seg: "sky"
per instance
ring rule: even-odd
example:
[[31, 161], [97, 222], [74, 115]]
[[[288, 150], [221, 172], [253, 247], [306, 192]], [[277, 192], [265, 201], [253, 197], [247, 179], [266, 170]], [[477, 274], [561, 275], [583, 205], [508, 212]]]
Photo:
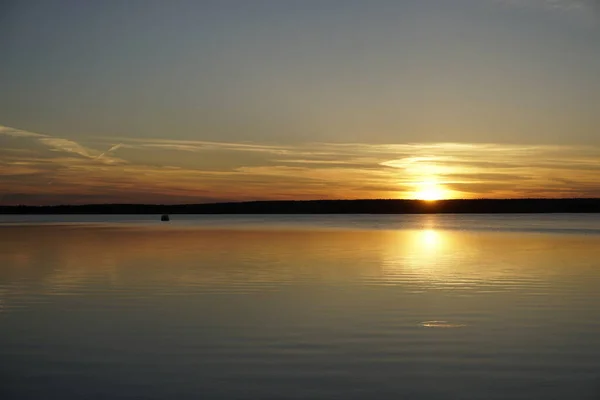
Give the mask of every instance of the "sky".
[[600, 197], [600, 0], [233, 0], [195, 1], [113, 0], [1, 0], [0, 9], [0, 204], [163, 203], [167, 204], [279, 199], [445, 198]]

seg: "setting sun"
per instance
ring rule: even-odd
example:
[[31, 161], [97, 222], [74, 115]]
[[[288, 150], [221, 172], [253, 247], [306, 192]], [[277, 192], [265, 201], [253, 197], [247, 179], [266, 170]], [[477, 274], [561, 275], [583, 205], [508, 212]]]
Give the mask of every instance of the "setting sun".
[[443, 199], [447, 197], [444, 189], [439, 185], [435, 183], [428, 183], [422, 185], [415, 193], [415, 198], [419, 200], [434, 201]]

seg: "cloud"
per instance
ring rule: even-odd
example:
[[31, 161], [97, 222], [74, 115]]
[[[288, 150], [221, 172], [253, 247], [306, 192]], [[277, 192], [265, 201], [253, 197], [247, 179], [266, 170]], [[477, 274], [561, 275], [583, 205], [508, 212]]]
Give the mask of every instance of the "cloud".
[[38, 140], [47, 145], [54, 151], [60, 151], [68, 153], [76, 154], [88, 158], [95, 158], [90, 153], [90, 151], [77, 143], [66, 139], [47, 137], [42, 137]]
[[514, 145], [487, 143], [402, 143], [380, 144], [356, 143], [330, 143], [274, 144], [213, 142], [167, 139], [89, 138], [78, 142], [20, 130], [1, 127], [0, 137], [10, 138], [5, 145], [14, 147], [0, 149], [0, 192], [19, 193], [19, 199], [65, 198], [64, 202], [88, 202], [92, 199], [133, 202], [201, 202], [205, 199], [239, 200], [341, 198], [408, 198], [425, 182], [441, 185], [451, 197], [537, 197], [585, 196], [599, 192], [600, 184], [600, 148], [587, 146], [529, 145]]
[[106, 151], [102, 153], [96, 157], [94, 158], [97, 160], [103, 157], [109, 153], [113, 152], [117, 150], [124, 145], [121, 143], [118, 144], [111, 147]]
[[35, 138], [42, 138], [47, 136], [43, 135], [26, 131], [13, 128], [1, 125], [0, 126], [0, 135], [10, 136], [14, 137]]
[[[185, 150], [190, 151], [204, 151], [218, 149], [226, 149], [244, 151], [270, 151], [275, 153], [288, 150], [294, 148], [290, 146], [274, 145], [251, 143], [216, 142], [212, 141], [186, 140], [162, 139], [123, 138], [108, 138], [108, 140], [118, 140], [131, 147], [145, 147], [168, 148]], [[107, 138], [100, 138], [103, 140], [107, 140]]]
[[81, 157], [102, 162], [106, 164], [121, 164], [123, 160], [113, 157], [105, 156], [110, 152], [119, 148], [120, 144], [114, 146], [105, 152], [101, 153], [93, 149], [85, 147], [74, 141], [62, 138], [53, 137], [53, 136], [26, 131], [0, 125], [0, 135], [16, 138], [33, 140], [46, 146], [50, 151], [67, 153], [73, 155], [81, 156]]

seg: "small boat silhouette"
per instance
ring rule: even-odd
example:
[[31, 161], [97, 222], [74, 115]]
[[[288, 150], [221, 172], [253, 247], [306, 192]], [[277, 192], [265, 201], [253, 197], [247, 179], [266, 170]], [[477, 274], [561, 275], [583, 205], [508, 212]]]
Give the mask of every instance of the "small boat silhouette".
[[168, 214], [163, 214], [161, 217], [161, 221], [170, 221], [170, 218]]

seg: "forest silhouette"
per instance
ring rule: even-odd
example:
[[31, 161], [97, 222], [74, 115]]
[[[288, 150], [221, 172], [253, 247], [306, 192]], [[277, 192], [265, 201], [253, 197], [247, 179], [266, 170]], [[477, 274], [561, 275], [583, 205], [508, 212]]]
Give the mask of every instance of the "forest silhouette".
[[600, 198], [575, 198], [573, 199], [460, 199], [432, 201], [383, 199], [365, 200], [316, 200], [296, 201], [292, 200], [272, 201], [231, 202], [202, 204], [178, 204], [174, 205], [156, 204], [96, 204], [74, 205], [34, 206], [21, 205], [17, 206], [0, 206], [0, 213], [5, 214], [387, 214], [480, 213], [600, 213]]

